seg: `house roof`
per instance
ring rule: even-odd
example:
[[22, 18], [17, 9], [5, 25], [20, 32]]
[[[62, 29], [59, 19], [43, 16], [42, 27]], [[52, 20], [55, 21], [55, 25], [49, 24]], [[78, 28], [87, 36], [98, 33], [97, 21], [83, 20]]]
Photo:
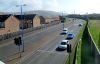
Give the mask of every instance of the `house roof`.
[[45, 17], [41, 16], [39, 16], [40, 19], [44, 19], [45, 21]]
[[22, 20], [31, 20], [37, 15], [35, 14], [29, 14], [27, 15], [22, 15], [22, 17], [21, 19], [21, 15], [14, 15], [17, 19]]
[[43, 24], [45, 23], [45, 18], [43, 16], [39, 16], [40, 20], [40, 23]]
[[0, 15], [0, 22], [5, 22], [5, 20], [11, 15]]

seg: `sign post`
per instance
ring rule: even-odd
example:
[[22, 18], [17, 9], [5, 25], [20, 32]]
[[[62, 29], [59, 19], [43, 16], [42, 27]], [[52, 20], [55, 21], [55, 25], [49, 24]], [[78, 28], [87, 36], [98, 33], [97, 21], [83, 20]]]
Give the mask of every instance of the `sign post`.
[[19, 52], [20, 56], [21, 59], [21, 50], [20, 45], [21, 47], [22, 43], [21, 37], [18, 37], [14, 39], [15, 46], [16, 44], [19, 48]]
[[65, 17], [63, 17], [61, 18], [61, 22], [63, 25], [63, 30], [65, 26], [64, 24], [66, 20], [65, 21]]
[[71, 48], [71, 44], [67, 44], [67, 51], [69, 54], [69, 64], [70, 64], [70, 58]]

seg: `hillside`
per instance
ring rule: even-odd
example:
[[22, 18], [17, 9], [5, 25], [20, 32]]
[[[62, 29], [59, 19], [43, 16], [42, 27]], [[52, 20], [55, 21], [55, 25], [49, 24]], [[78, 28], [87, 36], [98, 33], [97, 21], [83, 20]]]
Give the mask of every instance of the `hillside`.
[[2, 12], [0, 12], [0, 15], [4, 15], [4, 13]]
[[[62, 14], [59, 12], [52, 11], [42, 10], [36, 10], [34, 11], [27, 11], [22, 13], [25, 14], [36, 14], [40, 16], [45, 16], [43, 17], [48, 16], [57, 16]], [[15, 12], [14, 14], [17, 15], [21, 14], [19, 13], [21, 12]], [[12, 14], [11, 12], [6, 13], [8, 14]]]
[[49, 11], [39, 10], [35, 10], [37, 11], [30, 11], [23, 13], [26, 14], [36, 14], [42, 16], [56, 16], [61, 14], [59, 12]]

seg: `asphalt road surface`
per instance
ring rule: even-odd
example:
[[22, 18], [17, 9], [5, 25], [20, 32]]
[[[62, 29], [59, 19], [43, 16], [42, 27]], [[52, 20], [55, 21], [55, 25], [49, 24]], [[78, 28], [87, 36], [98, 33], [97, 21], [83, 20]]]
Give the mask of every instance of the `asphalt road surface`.
[[[18, 51], [18, 46], [17, 46], [12, 42], [15, 42], [11, 39], [4, 41], [1, 42], [6, 44], [0, 45], [0, 60], [1, 60], [7, 63], [8, 64], [64, 64], [68, 55], [66, 50], [61, 52], [62, 51], [57, 51], [55, 50], [60, 43], [61, 41], [62, 40], [66, 38], [66, 34], [64, 37], [64, 35], [60, 35], [60, 34], [62, 31], [62, 24], [59, 24], [48, 28], [46, 28], [32, 32], [24, 35], [25, 48], [25, 52], [23, 53], [22, 54], [22, 58], [20, 59], [16, 59], [18, 60], [14, 59], [14, 58], [19, 56]], [[65, 26], [67, 27], [69, 31], [73, 32], [75, 36], [78, 35], [78, 34], [80, 30], [82, 28], [77, 25], [80, 23], [82, 23], [81, 20], [76, 20], [75, 22], [69, 21], [71, 22], [66, 22]], [[75, 37], [74, 39], [69, 42], [72, 44], [73, 47], [75, 43]]]

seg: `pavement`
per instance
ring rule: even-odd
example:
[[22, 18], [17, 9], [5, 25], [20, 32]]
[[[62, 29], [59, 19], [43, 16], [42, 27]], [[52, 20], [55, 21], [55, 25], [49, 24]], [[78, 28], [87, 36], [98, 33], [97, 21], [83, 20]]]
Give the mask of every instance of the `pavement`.
[[[29, 33], [24, 35], [25, 51], [26, 52], [21, 53], [22, 57], [20, 59], [19, 57], [18, 46], [15, 45], [13, 39], [5, 40], [7, 41], [1, 41], [7, 44], [4, 44], [0, 45], [0, 60], [1, 60], [8, 64], [64, 64], [66, 60], [66, 59], [68, 56], [68, 54], [66, 50], [61, 52], [55, 50], [60, 43], [61, 41], [62, 40], [66, 38], [66, 36], [62, 35], [59, 34], [62, 32], [62, 24], [58, 24], [58, 25], [53, 26], [39, 30], [32, 32]], [[81, 28], [77, 25], [81, 22], [79, 21], [73, 22], [69, 21], [71, 22], [66, 22], [65, 26], [69, 29], [69, 31], [73, 32], [75, 36], [78, 35], [79, 32]], [[75, 39], [71, 40], [70, 42], [72, 45], [73, 47], [75, 43]]]

